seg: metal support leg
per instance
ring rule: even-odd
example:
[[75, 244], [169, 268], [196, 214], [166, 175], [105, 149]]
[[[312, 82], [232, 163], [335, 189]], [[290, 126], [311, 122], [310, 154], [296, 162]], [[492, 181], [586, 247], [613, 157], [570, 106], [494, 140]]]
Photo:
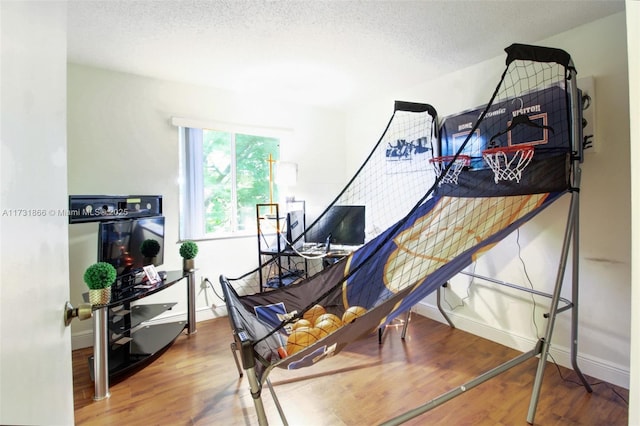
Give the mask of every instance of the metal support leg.
[[258, 422], [260, 426], [267, 426], [268, 424], [263, 402], [261, 396], [261, 386], [258, 381], [255, 370], [255, 367], [250, 367], [252, 368], [247, 369], [247, 377], [249, 382], [250, 388], [250, 392], [254, 401], [254, 404], [258, 418]]
[[[409, 309], [406, 313], [402, 331], [401, 336], [402, 339], [405, 339], [409, 321], [410, 319], [411, 313], [411, 309]], [[378, 330], [378, 344], [382, 344], [383, 335], [385, 330], [387, 326], [383, 326], [385, 327], [379, 327]]]
[[[455, 328], [455, 326], [447, 314], [442, 307], [441, 302], [441, 289], [442, 288], [438, 287], [436, 296], [437, 300], [437, 305], [438, 309], [450, 326], [451, 328]], [[403, 326], [403, 329], [401, 334], [401, 338], [405, 339], [408, 326], [411, 315], [411, 308], [407, 312]], [[381, 326], [378, 330], [378, 339], [380, 345], [382, 342], [383, 333], [383, 329]]]
[[190, 270], [187, 275], [187, 299], [188, 321], [188, 334], [193, 334], [197, 332], [196, 325], [196, 302], [195, 279], [195, 272], [192, 270]]
[[445, 319], [451, 328], [455, 328], [455, 326], [448, 315], [444, 310], [441, 304], [441, 287], [438, 287], [436, 292], [437, 306], [438, 309]]
[[[581, 371], [577, 363], [578, 341], [578, 321], [579, 315], [578, 308], [579, 290], [578, 292], [579, 282], [579, 216], [577, 213], [574, 220], [573, 241], [573, 248], [572, 293], [572, 297], [573, 307], [571, 315], [571, 363], [573, 369], [589, 394], [592, 392], [592, 388]], [[580, 194], [576, 194], [576, 198], [578, 198]], [[580, 174], [580, 169], [576, 172]], [[575, 204], [579, 204], [578, 200]]]
[[401, 339], [405, 339], [408, 326], [411, 316], [411, 309], [409, 309], [406, 314], [405, 321], [403, 325], [403, 329], [401, 335]]
[[236, 353], [238, 349], [236, 343], [232, 342], [230, 346], [234, 359], [239, 375], [240, 378], [243, 377], [243, 372], [239, 361]]
[[527, 419], [528, 423], [533, 424], [540, 393], [545, 368], [555, 323], [563, 280], [565, 273], [569, 250], [571, 245], [572, 235], [575, 230], [575, 222], [578, 212], [577, 208], [578, 204], [577, 191], [572, 194], [567, 225], [565, 232], [561, 254], [550, 310], [545, 336], [542, 341], [543, 345], [539, 360], [533, 387]]
[[102, 307], [95, 310], [93, 314], [94, 354], [93, 365], [94, 363], [94, 400], [97, 401], [110, 397], [109, 388], [108, 353], [107, 352], [108, 346], [107, 307]]
[[284, 426], [288, 426], [288, 423], [285, 416], [284, 411], [283, 411], [278, 398], [269, 379], [267, 379], [266, 382], [267, 384], [279, 414]]
[[539, 353], [540, 344], [535, 349], [523, 354], [485, 373], [466, 383], [447, 392], [423, 405], [394, 418], [381, 424], [381, 426], [392, 426], [399, 425], [445, 403], [446, 402], [498, 375], [535, 356]]

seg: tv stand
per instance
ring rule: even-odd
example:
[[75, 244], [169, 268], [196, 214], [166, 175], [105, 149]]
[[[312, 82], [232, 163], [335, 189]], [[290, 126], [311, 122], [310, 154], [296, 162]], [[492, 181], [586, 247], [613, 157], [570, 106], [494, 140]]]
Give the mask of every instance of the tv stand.
[[[189, 335], [196, 332], [195, 311], [195, 271], [168, 271], [162, 281], [152, 286], [143, 286], [135, 285], [112, 292], [111, 300], [107, 305], [93, 305], [93, 327], [94, 339], [93, 354], [89, 359], [90, 373], [94, 381], [94, 400], [100, 400], [109, 397], [109, 379], [123, 376], [153, 360], [166, 350], [185, 329]], [[131, 305], [131, 303], [166, 289], [186, 279], [187, 291], [187, 320], [143, 326], [141, 324], [172, 308], [176, 303], [143, 304]]]

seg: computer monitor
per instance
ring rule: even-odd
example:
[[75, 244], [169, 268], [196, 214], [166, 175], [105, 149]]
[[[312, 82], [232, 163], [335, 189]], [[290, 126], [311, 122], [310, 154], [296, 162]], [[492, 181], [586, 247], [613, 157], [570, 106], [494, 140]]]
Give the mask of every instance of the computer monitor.
[[[305, 225], [305, 216], [304, 211], [300, 210], [295, 211], [287, 212], [286, 235], [286, 240], [293, 248], [298, 250], [302, 248], [304, 242], [304, 238], [300, 236], [304, 235]], [[291, 248], [288, 245], [287, 248]]]
[[326, 243], [328, 238], [331, 244], [355, 246], [364, 244], [365, 238], [365, 206], [360, 205], [356, 206], [350, 205], [336, 205], [330, 207], [308, 231], [305, 235], [306, 242], [319, 243]]

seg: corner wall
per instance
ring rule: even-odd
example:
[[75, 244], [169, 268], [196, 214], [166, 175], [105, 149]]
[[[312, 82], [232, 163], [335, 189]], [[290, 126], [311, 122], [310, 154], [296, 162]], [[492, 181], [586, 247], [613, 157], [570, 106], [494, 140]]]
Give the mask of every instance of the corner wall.
[[[595, 81], [596, 103], [596, 149], [587, 153], [583, 168], [581, 203], [579, 364], [586, 374], [625, 387], [629, 387], [629, 364], [631, 308], [630, 301], [630, 198], [628, 86], [625, 14], [620, 13], [538, 42], [530, 43], [564, 49], [572, 55], [579, 77], [592, 76]], [[446, 300], [442, 303], [451, 314], [457, 327], [523, 351], [529, 351], [545, 330], [547, 299], [535, 297], [535, 306], [530, 296], [477, 280], [472, 285], [468, 277], [458, 275], [444, 292]], [[553, 290], [568, 207], [568, 198], [557, 202], [532, 221], [499, 244], [469, 269], [479, 274], [548, 292]], [[347, 117], [347, 140], [357, 140], [353, 135], [376, 134], [371, 125], [388, 113], [395, 99], [433, 104], [441, 118], [488, 102], [504, 68], [506, 54], [496, 51], [496, 57], [474, 66], [445, 75], [437, 80], [371, 101], [368, 108], [356, 110]], [[562, 365], [569, 365], [570, 329], [570, 313], [558, 316], [554, 333], [552, 356]], [[435, 306], [435, 294], [418, 304], [417, 310], [438, 320], [443, 321]], [[362, 157], [358, 152], [367, 152], [368, 146], [353, 147], [351, 159]], [[562, 295], [570, 299], [570, 275]], [[515, 42], [526, 42], [521, 40], [505, 40], [505, 47]]]

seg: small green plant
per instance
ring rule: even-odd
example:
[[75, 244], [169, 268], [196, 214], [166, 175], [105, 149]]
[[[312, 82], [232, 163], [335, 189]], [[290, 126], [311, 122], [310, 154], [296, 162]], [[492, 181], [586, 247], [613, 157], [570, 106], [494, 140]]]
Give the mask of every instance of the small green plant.
[[145, 239], [141, 245], [140, 250], [144, 257], [151, 258], [156, 257], [159, 252], [161, 247], [159, 241], [152, 239]]
[[198, 247], [196, 243], [192, 241], [186, 241], [181, 244], [179, 251], [179, 253], [183, 259], [194, 259], [196, 256], [198, 252]]
[[117, 272], [114, 266], [106, 262], [97, 262], [87, 268], [84, 274], [84, 280], [90, 290], [94, 290], [108, 288], [113, 284], [117, 276]]

